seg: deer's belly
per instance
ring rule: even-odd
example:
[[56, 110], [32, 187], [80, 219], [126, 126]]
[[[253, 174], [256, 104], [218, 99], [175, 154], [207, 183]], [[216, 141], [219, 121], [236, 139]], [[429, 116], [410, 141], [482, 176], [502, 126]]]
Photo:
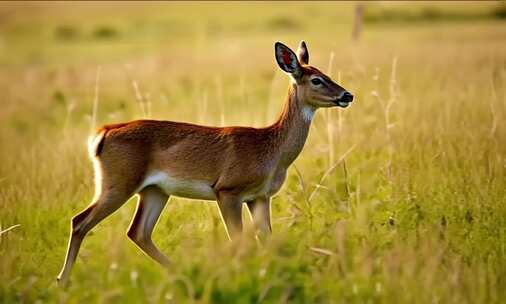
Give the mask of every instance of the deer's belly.
[[[173, 176], [169, 173], [162, 171], [155, 171], [147, 175], [138, 191], [149, 186], [156, 186], [163, 190], [168, 195], [172, 195], [186, 198], [208, 200], [216, 200], [217, 198], [214, 190], [208, 182], [200, 180], [183, 179], [183, 178]], [[286, 176], [286, 170], [272, 175], [270, 178], [267, 178], [257, 186], [249, 189], [243, 195], [243, 201], [250, 201], [262, 196], [267, 196], [269, 197], [277, 193], [283, 184]]]
[[186, 179], [172, 176], [168, 173], [160, 171], [149, 173], [142, 184], [141, 189], [150, 186], [156, 186], [163, 190], [168, 195], [172, 195], [187, 198], [209, 200], [216, 200], [216, 196], [214, 190], [206, 181]]

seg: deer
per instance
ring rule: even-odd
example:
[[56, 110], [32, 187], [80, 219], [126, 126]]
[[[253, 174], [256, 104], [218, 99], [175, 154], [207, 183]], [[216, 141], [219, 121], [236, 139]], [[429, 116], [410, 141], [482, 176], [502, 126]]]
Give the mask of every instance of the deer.
[[276, 121], [267, 127], [259, 128], [237, 126], [213, 127], [180, 122], [153, 120], [136, 120], [124, 123], [106, 125], [100, 128], [88, 139], [88, 150], [94, 167], [95, 185], [95, 194], [90, 205], [71, 219], [70, 237], [64, 263], [57, 280], [64, 283], [68, 280], [82, 242], [88, 232], [100, 222], [117, 210], [134, 195], [138, 196], [137, 206], [126, 235], [148, 256], [163, 266], [170, 267], [169, 258], [161, 252], [152, 240], [151, 236], [160, 215], [170, 196], [202, 200], [216, 201], [228, 239], [235, 240], [242, 234], [242, 207], [245, 202], [250, 212], [256, 232], [268, 236], [271, 232], [271, 199], [280, 189], [284, 182], [288, 168], [300, 154], [306, 141], [314, 114], [318, 108], [339, 107], [346, 108], [353, 100], [353, 95], [315, 67], [309, 66], [309, 54], [305, 42], [301, 41], [296, 53], [281, 42], [276, 42], [274, 46], [276, 63], [291, 78], [284, 107]]

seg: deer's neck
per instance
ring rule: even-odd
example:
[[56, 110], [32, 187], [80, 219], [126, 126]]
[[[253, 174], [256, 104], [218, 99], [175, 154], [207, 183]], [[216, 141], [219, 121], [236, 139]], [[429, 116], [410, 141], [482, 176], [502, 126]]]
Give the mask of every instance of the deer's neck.
[[288, 91], [287, 100], [285, 103], [283, 110], [277, 120], [271, 127], [275, 131], [275, 135], [280, 154], [280, 166], [287, 167], [295, 160], [302, 150], [306, 141], [313, 116], [315, 112], [315, 109], [303, 104], [298, 95], [296, 84], [291, 84]]

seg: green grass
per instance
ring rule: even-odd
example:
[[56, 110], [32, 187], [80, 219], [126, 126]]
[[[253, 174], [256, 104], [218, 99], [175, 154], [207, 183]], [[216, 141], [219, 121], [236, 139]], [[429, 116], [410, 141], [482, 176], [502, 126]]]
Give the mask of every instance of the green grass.
[[[165, 302], [264, 303], [501, 303], [506, 296], [506, 27], [503, 21], [489, 19], [408, 23], [366, 23], [360, 41], [350, 42], [353, 6], [345, 3], [284, 3], [158, 4], [0, 4], [0, 230], [19, 225], [0, 236], [0, 303]], [[144, 116], [132, 86], [134, 80], [151, 107], [147, 117], [212, 124], [263, 126], [273, 121], [283, 103], [288, 80], [274, 62], [273, 43], [279, 40], [293, 47], [303, 38], [308, 44], [312, 64], [327, 72], [357, 97], [351, 108], [322, 110], [316, 115], [307, 144], [288, 174], [284, 187], [273, 200], [273, 236], [263, 247], [248, 238], [237, 244], [227, 242], [215, 203], [171, 198], [155, 230], [154, 239], [174, 264], [167, 272], [142, 254], [125, 236], [135, 205], [134, 198], [95, 228], [85, 240], [72, 275], [72, 283], [66, 290], [56, 286], [55, 279], [65, 256], [70, 218], [88, 204], [93, 194], [92, 167], [86, 153], [86, 140], [89, 135], [97, 67], [101, 65], [98, 118], [99, 123], [119, 122]], [[433, 4], [447, 11], [491, 11], [497, 3], [455, 4]], [[425, 9], [428, 5], [382, 4], [395, 6], [395, 11]], [[335, 161], [353, 147], [343, 162], [329, 171]]]

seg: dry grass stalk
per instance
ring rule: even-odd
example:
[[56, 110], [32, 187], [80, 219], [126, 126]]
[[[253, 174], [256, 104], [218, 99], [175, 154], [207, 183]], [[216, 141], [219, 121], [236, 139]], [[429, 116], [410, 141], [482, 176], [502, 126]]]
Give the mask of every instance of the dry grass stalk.
[[5, 229], [6, 230], [1, 230], [0, 232], [0, 236], [1, 235], [11, 230], [21, 226], [20, 224], [16, 224], [16, 225], [11, 226]]
[[94, 95], [93, 106], [92, 113], [91, 130], [92, 134], [96, 128], [97, 118], [98, 107], [99, 97], [99, 85], [101, 69], [101, 66], [98, 66], [97, 68]]

